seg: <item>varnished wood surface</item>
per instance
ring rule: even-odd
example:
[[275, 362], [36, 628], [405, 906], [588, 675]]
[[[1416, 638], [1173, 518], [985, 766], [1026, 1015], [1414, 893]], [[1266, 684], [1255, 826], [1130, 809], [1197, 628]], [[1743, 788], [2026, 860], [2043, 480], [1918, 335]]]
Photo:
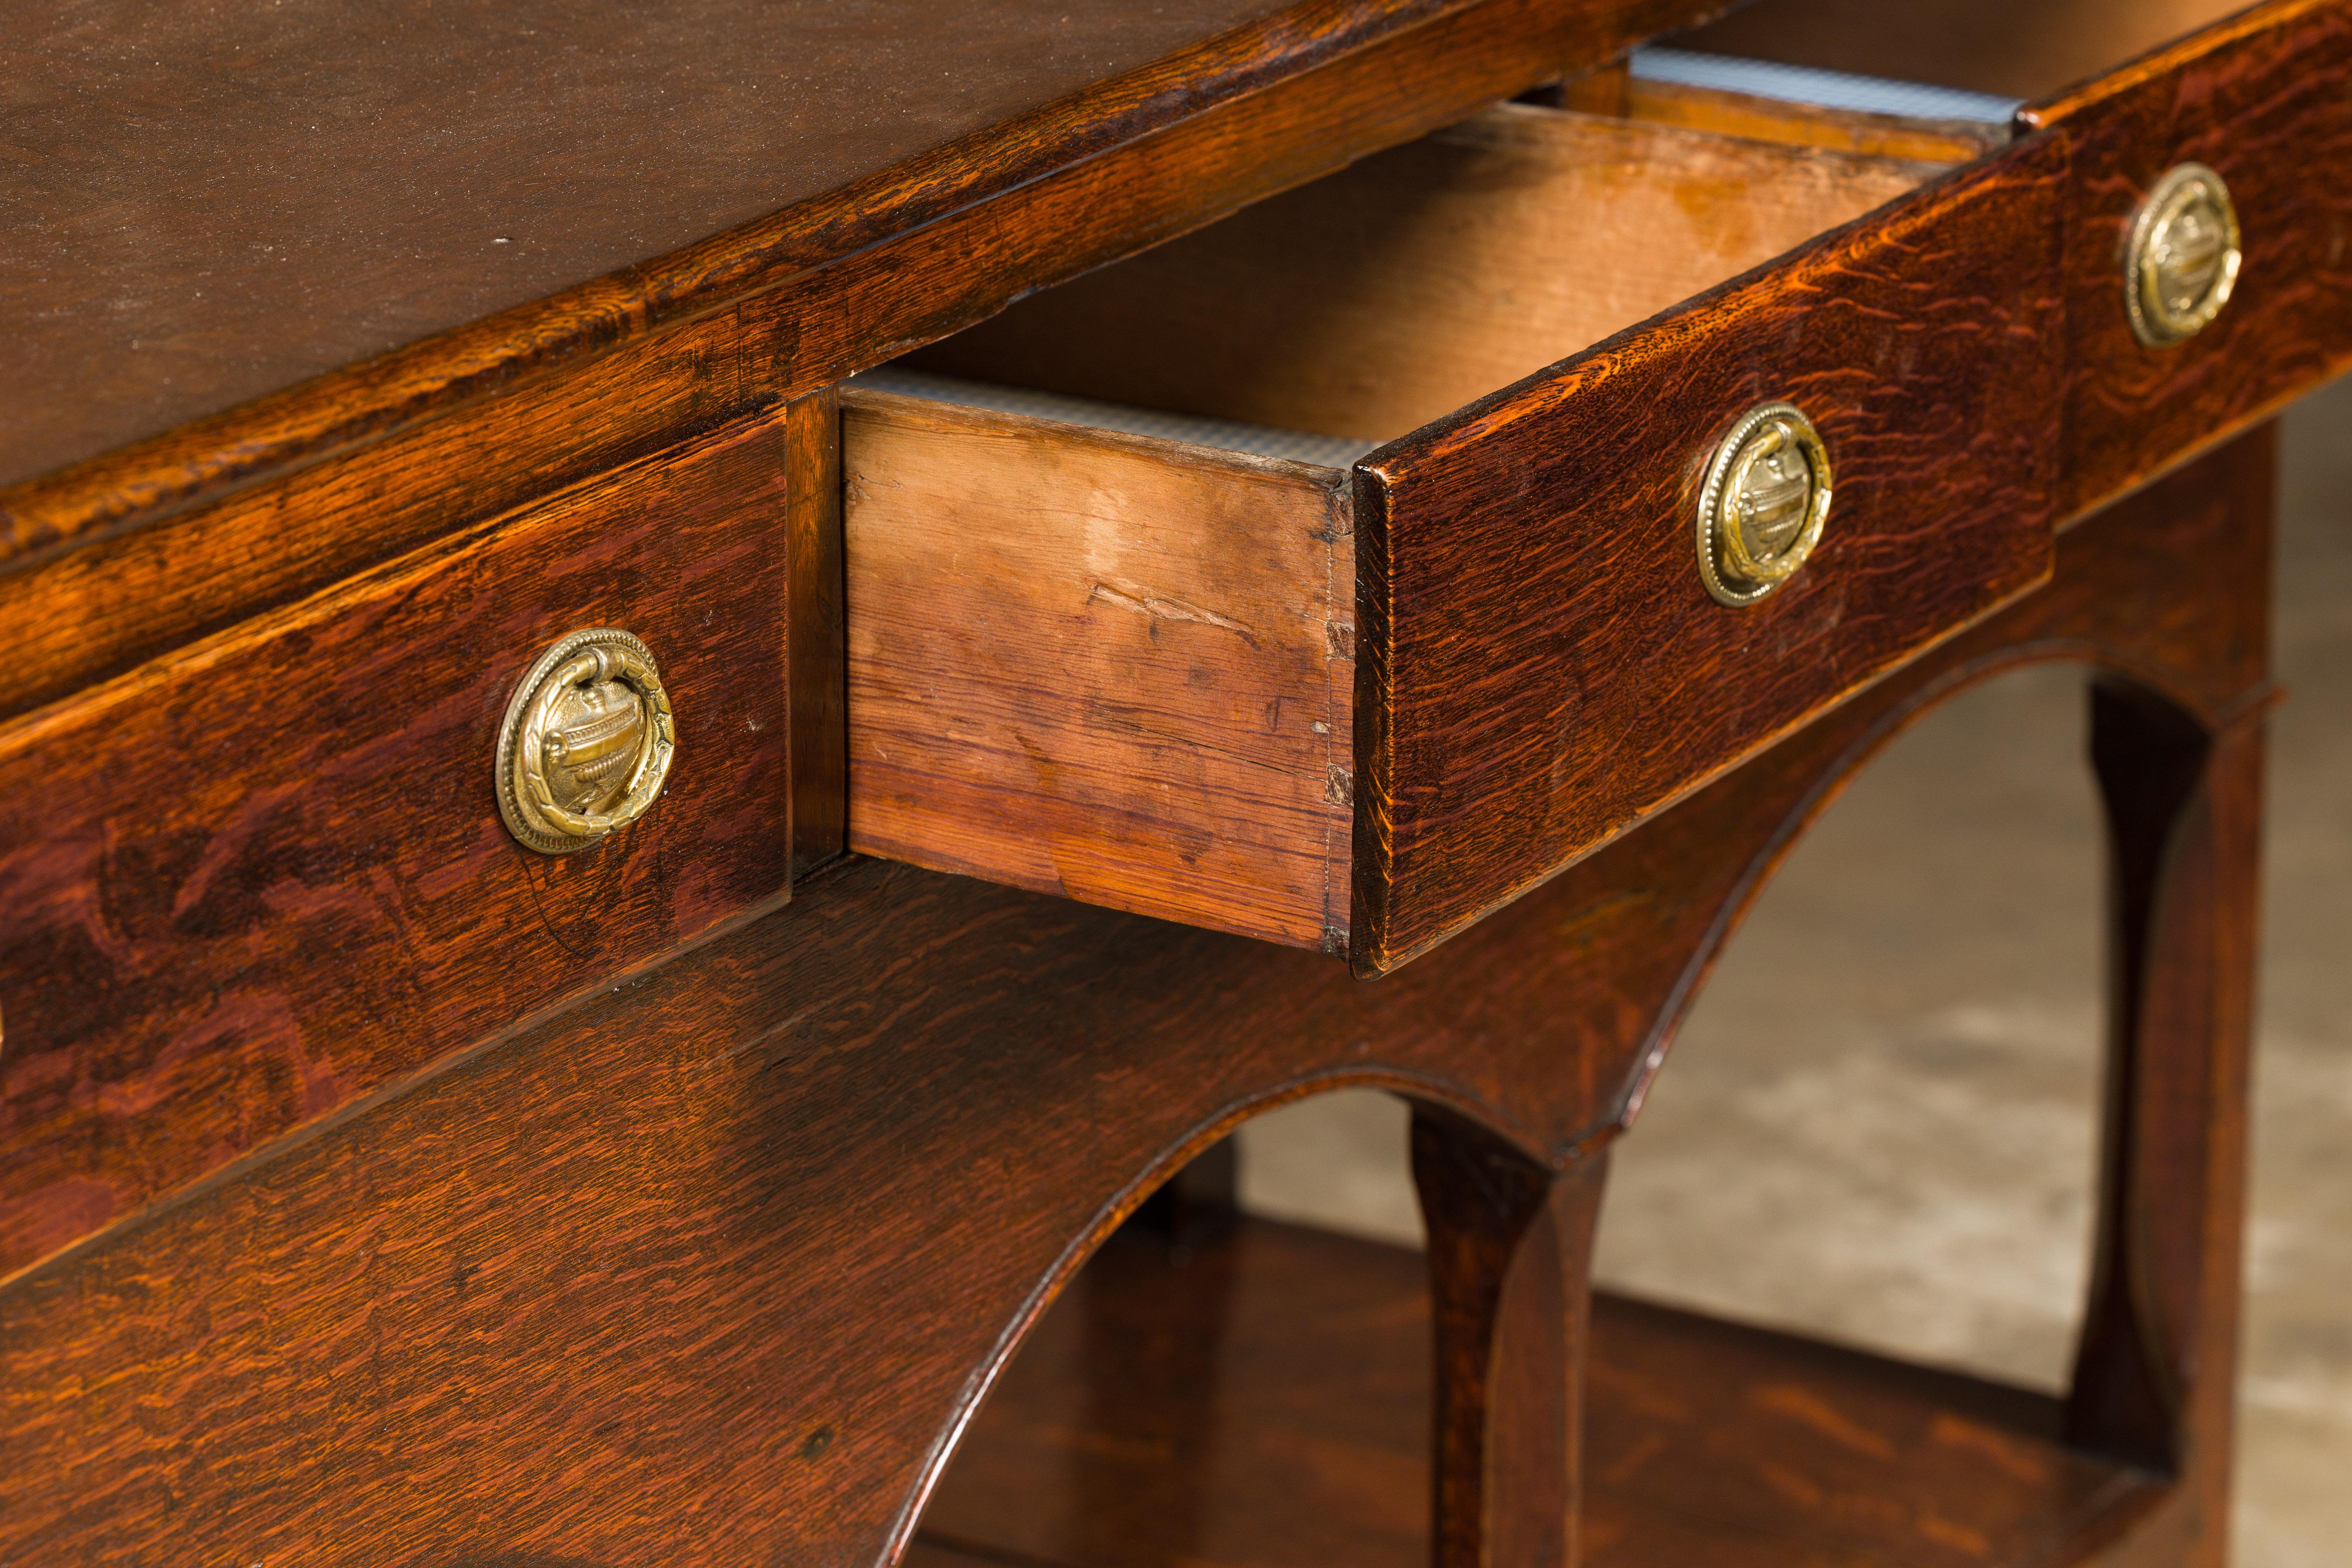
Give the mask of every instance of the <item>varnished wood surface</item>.
[[1662, 123], [1609, 119], [1510, 104], [1255, 206], [1201, 232], [1019, 303], [992, 320], [914, 355], [911, 363], [947, 374], [1364, 440], [1388, 441], [1446, 415], [1893, 200], [1935, 174], [1938, 165], [1710, 134]]
[[1343, 471], [849, 388], [845, 397], [845, 504], [849, 604], [849, 846], [858, 851], [1305, 948], [1345, 950], [1351, 816], [1354, 566]]
[[[2046, 138], [1967, 170], [1790, 258], [1373, 453], [1358, 465], [1359, 641], [1357, 832], [1352, 962], [1368, 975], [1402, 963], [2044, 576], [2056, 496], [2063, 336], [2057, 248], [2063, 149]], [[1742, 411], [1773, 398], [1802, 406], [1821, 430], [1835, 471], [1835, 502], [1820, 546], [1798, 575], [1760, 605], [1726, 608], [1706, 596], [1693, 559], [1695, 503], [1707, 458]]]
[[[1246, 1218], [1234, 1234], [1174, 1254], [1158, 1238], [1129, 1233], [1112, 1240], [1042, 1322], [982, 1410], [924, 1518], [921, 1539], [950, 1563], [992, 1562], [1074, 1567], [1421, 1568], [1430, 1562], [1426, 1431], [1432, 1396], [1428, 1269], [1423, 1256], [1376, 1243]], [[2159, 1490], [2154, 1476], [2062, 1448], [2055, 1400], [1603, 1294], [1593, 1300], [1582, 1562], [1590, 1568], [1981, 1568], [2071, 1561], [2067, 1550], [2128, 1526]], [[1492, 1562], [1565, 1561], [1527, 1554]]]
[[[2080, 1447], [2162, 1468], [2182, 1478], [2156, 1533], [2178, 1558], [2205, 1568], [2227, 1561], [2234, 1441], [2263, 783], [2263, 728], [2255, 711], [2213, 733], [2147, 693], [2117, 683], [2095, 691], [2090, 747], [2109, 826], [2108, 1059], [2098, 1223], [2092, 1283], [2068, 1400], [2066, 1436]], [[2268, 496], [2258, 491], [2245, 504], [2267, 509]]]
[[1941, 163], [1961, 162], [1996, 151], [2010, 140], [2009, 127], [1975, 121], [1938, 120], [1837, 109], [1628, 76], [1617, 102], [1609, 111], [1630, 118], [1774, 142], [1886, 157]]
[[1576, 1564], [1587, 1507], [1586, 1404], [1591, 1328], [1591, 1265], [1610, 1155], [1604, 1144], [1555, 1169], [1465, 1118], [1436, 1108], [1415, 1106], [1411, 1125], [1411, 1168], [1427, 1238], [1427, 1303], [1433, 1373], [1428, 1444], [1430, 1562], [1437, 1568], [1493, 1568], [1501, 1563]]
[[[0, 560], [21, 560], [122, 529], [480, 398], [503, 396], [535, 374], [559, 374], [620, 344], [757, 296], [767, 331], [786, 331], [790, 383], [772, 394], [796, 395], [979, 318], [1019, 292], [1096, 265], [1452, 120], [1580, 61], [1597, 60], [1709, 8], [1705, 0], [1390, 0], [1372, 5], [1303, 0], [1116, 73], [975, 125], [797, 200], [777, 148], [723, 137], [726, 162], [774, 198], [767, 215], [664, 251], [671, 237], [626, 242], [627, 265], [483, 318], [458, 310], [434, 337], [351, 364], [334, 356], [156, 409], [104, 431], [17, 455], [0, 497]], [[542, 169], [494, 140], [460, 157], [468, 195], [544, 180]], [[752, 43], [863, 91], [855, 70], [773, 32]], [[1134, 11], [1106, 5], [1079, 15], [1082, 34], [1103, 25], [1147, 53], [1155, 22], [1099, 23]], [[952, 114], [973, 112], [970, 100], [923, 74], [892, 94], [940, 94]], [[481, 257], [473, 215], [460, 208], [464, 274], [501, 264]], [[698, 34], [717, 57], [745, 47], [754, 26]], [[101, 384], [140, 372], [97, 354], [77, 373]], [[475, 60], [520, 58], [535, 45], [503, 36]], [[955, 21], [921, 47], [963, 55]], [[1213, 0], [1173, 13], [1213, 32]], [[275, 297], [280, 331], [302, 313], [303, 300]], [[28, 269], [28, 286], [71, 290], [71, 280]], [[423, 61], [414, 76], [394, 78], [426, 94], [433, 72]], [[705, 18], [737, 14], [721, 0], [706, 0]], [[1048, 46], [1037, 51], [1058, 70], [1071, 56]], [[1050, 71], [1025, 78], [1031, 92], [1047, 92]], [[382, 146], [353, 135], [374, 168]], [[403, 276], [431, 277], [430, 257]], [[281, 392], [288, 374], [320, 374]]]
[[637, 8], [562, 0], [519, 12], [491, 0], [320, 5], [289, 14], [96, 0], [67, 6], [26, 2], [0, 19], [0, 63], [19, 85], [9, 185], [17, 219], [0, 230], [0, 310], [10, 321], [0, 374], [19, 393], [0, 440], [0, 482], [14, 482], [747, 225], [1208, 40], [1273, 9], [1270, 0], [1185, 0], [1143, 7], [1089, 0], [978, 5], [899, 0], [774, 5], [719, 0]]
[[1954, 87], [2019, 99], [2040, 99], [2114, 69], [2128, 59], [2248, 8], [2244, 0], [1756, 0], [1717, 23], [1664, 41], [1680, 47]]
[[[141, 670], [82, 703], [0, 727], [0, 789], [13, 804], [0, 829], [0, 1275], [13, 1271], [436, 1058], [784, 897], [791, 825], [785, 686], [786, 481], [782, 422], [764, 419], [452, 540]], [[496, 809], [492, 763], [509, 694], [538, 654], [569, 631], [617, 626], [649, 644], [673, 702], [678, 749], [667, 791], [646, 817], [592, 850], [550, 858], [516, 844]]]
[[792, 404], [786, 415], [787, 505], [789, 510], [788, 673], [793, 779], [792, 817], [793, 876], [804, 875], [845, 851], [847, 805], [846, 712], [847, 695], [845, 569], [843, 541], [841, 415], [838, 389], [829, 388]]
[[76, 550], [53, 549], [0, 574], [0, 616], [9, 626], [16, 678], [0, 696], [0, 714], [28, 712], [247, 617], [289, 605], [362, 571], [606, 471], [776, 405], [792, 341], [774, 328], [727, 311], [667, 335], [629, 343], [563, 377], [546, 377], [334, 455], [145, 527], [93, 538]]
[[[2281, 0], [2085, 89], [2027, 110], [2029, 120], [2054, 125], [2070, 144], [2066, 275], [2069, 385], [2066, 417], [2066, 510], [2093, 505], [2352, 365], [2352, 5], [2343, 0]], [[2163, 172], [2186, 160], [2206, 163], [2224, 177], [2240, 216], [2245, 259], [2232, 300], [2205, 331], [2175, 346], [2151, 351], [2134, 338], [2124, 304], [2120, 258], [2134, 214]]]
[[2054, 582], [1677, 806], [1674, 832], [1636, 831], [1457, 939], [1444, 957], [1366, 986], [1322, 957], [876, 862], [855, 862], [798, 889], [792, 909], [717, 939], [573, 1010], [478, 1050], [0, 1289], [0, 1554], [39, 1562], [309, 1555], [349, 1564], [566, 1560], [606, 1565], [873, 1560], [917, 1507], [936, 1445], [1036, 1308], [1117, 1216], [1252, 1106], [1317, 1084], [1377, 1082], [1480, 1119], [1525, 1152], [1557, 1163], [1622, 1119], [1728, 926], [1802, 821], [1868, 748], [1944, 690], [2018, 658], [2096, 658], [2220, 724], [2262, 694], [2267, 555], [2242, 497], [2271, 452], [2252, 437], [2063, 536]]

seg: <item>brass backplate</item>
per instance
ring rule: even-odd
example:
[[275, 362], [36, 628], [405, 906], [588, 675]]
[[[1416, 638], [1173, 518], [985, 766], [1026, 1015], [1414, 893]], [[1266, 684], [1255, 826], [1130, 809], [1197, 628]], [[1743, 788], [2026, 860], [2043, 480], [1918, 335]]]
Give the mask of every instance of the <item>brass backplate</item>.
[[2134, 216], [2126, 252], [2126, 306], [2134, 334], [2143, 345], [2153, 348], [2171, 347], [2201, 331], [2216, 318], [2233, 294], [2242, 263], [2242, 235], [2235, 207], [2221, 176], [2202, 163], [2183, 163], [2160, 177]]
[[570, 634], [542, 654], [516, 687], [505, 714], [496, 760], [497, 792], [502, 817], [518, 841], [551, 856], [587, 848], [644, 815], [659, 798], [676, 751], [673, 715], [651, 654], [643, 642], [623, 630], [596, 627]]
[[1791, 403], [1773, 402], [1752, 408], [1740, 417], [1716, 448], [1702, 484], [1697, 520], [1697, 550], [1702, 581], [1709, 595], [1726, 605], [1749, 605], [1769, 595], [1797, 572], [1820, 541], [1832, 501], [1832, 469], [1826, 447], [1811, 420]]

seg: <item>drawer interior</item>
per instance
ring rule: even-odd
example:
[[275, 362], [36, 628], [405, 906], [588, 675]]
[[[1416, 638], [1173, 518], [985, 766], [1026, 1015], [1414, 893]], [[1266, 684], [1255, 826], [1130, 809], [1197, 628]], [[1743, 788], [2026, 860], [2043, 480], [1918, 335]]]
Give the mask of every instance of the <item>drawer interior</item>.
[[1301, 947], [1346, 950], [1352, 821], [1355, 571], [1349, 467], [1360, 456], [1878, 207], [1999, 140], [1988, 127], [1788, 103], [1662, 81], [1606, 116], [1510, 103], [1055, 289], [848, 384], [844, 409], [853, 849]]
[[[990, 321], [907, 357], [908, 366], [952, 375], [1370, 442], [1391, 440], [1872, 210], [1930, 178], [1960, 154], [1936, 160], [1761, 138], [1779, 127], [1751, 122], [1738, 135], [1662, 118], [1610, 117], [1508, 103], [1112, 267], [1024, 300]], [[1686, 90], [1671, 98], [1686, 113], [1727, 96]], [[1639, 110], [1665, 110], [1668, 95], [1652, 93]]]

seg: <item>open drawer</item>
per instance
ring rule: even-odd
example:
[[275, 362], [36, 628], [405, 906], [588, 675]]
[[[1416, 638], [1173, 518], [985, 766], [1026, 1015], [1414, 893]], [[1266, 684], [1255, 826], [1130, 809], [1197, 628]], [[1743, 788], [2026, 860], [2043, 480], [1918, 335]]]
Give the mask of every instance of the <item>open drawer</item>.
[[[2063, 334], [2057, 297], [2059, 159], [2031, 144], [1961, 167], [1509, 104], [1013, 309], [912, 362], [964, 381], [853, 383], [844, 395], [852, 848], [1131, 910], [1351, 955], [1360, 973], [1381, 973], [1476, 919], [2043, 578], [2050, 565]], [[1801, 569], [1750, 603], [1736, 573], [1705, 581], [1702, 513], [1806, 527], [1822, 498], [1828, 515]], [[1811, 418], [1820, 452], [1786, 421], [1739, 440], [1749, 411], [1785, 401]]]

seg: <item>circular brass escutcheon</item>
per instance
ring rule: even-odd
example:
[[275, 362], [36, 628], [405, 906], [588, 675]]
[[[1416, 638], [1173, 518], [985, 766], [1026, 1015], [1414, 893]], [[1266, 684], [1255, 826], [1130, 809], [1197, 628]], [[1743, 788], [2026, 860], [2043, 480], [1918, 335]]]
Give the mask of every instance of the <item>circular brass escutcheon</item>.
[[1717, 447], [1706, 473], [1699, 503], [1697, 549], [1702, 580], [1708, 594], [1719, 603], [1733, 606], [1750, 605], [1768, 595], [1797, 572], [1820, 540], [1832, 501], [1832, 470], [1826, 448], [1811, 422], [1791, 403], [1775, 402], [1757, 406], [1741, 416]]
[[587, 848], [645, 814], [658, 799], [676, 751], [672, 711], [650, 652], [638, 638], [616, 628], [595, 628], [572, 632], [543, 653], [518, 684], [506, 710], [496, 759], [496, 784], [501, 816], [518, 841], [542, 853], [557, 856]]
[[2126, 304], [2132, 330], [2143, 346], [2167, 348], [2194, 335], [2213, 321], [2231, 298], [2242, 262], [2239, 219], [2223, 180], [2201, 163], [2183, 163], [2162, 175], [2135, 215], [2126, 247]]

